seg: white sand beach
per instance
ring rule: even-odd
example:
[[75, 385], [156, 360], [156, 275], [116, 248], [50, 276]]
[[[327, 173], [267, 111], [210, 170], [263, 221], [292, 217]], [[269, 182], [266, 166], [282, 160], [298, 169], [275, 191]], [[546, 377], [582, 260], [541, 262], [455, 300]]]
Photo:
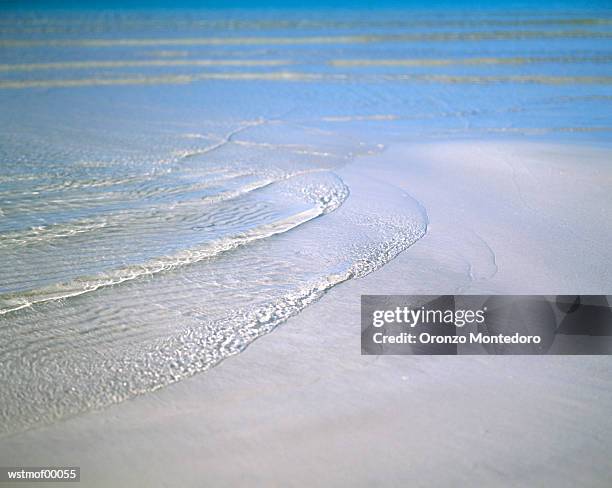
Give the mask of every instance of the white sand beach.
[[379, 180], [400, 189], [427, 210], [427, 234], [385, 266], [367, 276], [342, 283], [242, 352], [204, 373], [113, 406], [3, 438], [0, 446], [2, 465], [80, 465], [82, 486], [445, 486], [610, 486], [612, 447], [612, 360], [606, 356], [566, 356], [506, 357], [360, 356], [360, 294], [461, 293], [611, 293], [612, 231], [608, 218], [612, 213], [612, 150], [583, 145], [470, 140], [465, 142], [392, 144], [380, 154], [360, 157], [337, 173], [354, 190], [354, 198], [382, 198], [379, 194], [368, 195], [364, 181]]

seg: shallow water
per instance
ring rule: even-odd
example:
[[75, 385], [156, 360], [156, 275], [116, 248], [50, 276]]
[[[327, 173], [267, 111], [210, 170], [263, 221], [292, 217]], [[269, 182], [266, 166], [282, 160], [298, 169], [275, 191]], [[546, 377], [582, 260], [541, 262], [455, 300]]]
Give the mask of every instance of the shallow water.
[[349, 163], [357, 157], [366, 158], [398, 140], [500, 137], [553, 138], [607, 146], [610, 132], [612, 15], [603, 11], [491, 12], [292, 12], [126, 12], [5, 13], [0, 19], [0, 250], [3, 265], [0, 271], [0, 434], [14, 432], [114, 403], [155, 389], [213, 366], [299, 311], [335, 285], [377, 269], [419, 239], [427, 230], [427, 214], [417, 201], [394, 187], [363, 178]]

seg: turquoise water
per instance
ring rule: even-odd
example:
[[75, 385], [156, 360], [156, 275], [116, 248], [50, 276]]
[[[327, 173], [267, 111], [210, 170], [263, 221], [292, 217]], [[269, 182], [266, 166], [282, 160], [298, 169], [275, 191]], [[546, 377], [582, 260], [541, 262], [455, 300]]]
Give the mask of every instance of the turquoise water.
[[236, 353], [336, 285], [376, 270], [425, 234], [428, 217], [419, 203], [399, 190], [363, 178], [350, 167], [353, 159], [379, 153], [396, 141], [501, 138], [569, 141], [607, 146], [611, 137], [612, 15], [605, 11], [566, 8], [553, 10], [476, 10], [194, 11], [5, 11], [0, 18], [0, 285], [1, 433], [14, 432], [128, 399], [197, 373]]

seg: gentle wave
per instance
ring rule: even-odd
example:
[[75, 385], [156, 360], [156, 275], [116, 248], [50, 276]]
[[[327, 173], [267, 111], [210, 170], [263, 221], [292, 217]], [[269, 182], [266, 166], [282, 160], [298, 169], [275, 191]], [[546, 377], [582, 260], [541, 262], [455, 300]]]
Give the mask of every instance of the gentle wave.
[[53, 80], [0, 81], [0, 89], [57, 88], [65, 88], [95, 86], [134, 85], [188, 84], [200, 81], [212, 81], [216, 80], [233, 81], [307, 82], [327, 81], [346, 82], [355, 81], [370, 82], [393, 81], [451, 84], [529, 83], [546, 84], [592, 84], [607, 85], [612, 83], [612, 76], [562, 76], [540, 75], [458, 75], [426, 74], [390, 74], [368, 75], [293, 72], [271, 72], [267, 73], [257, 72], [249, 73], [211, 73], [188, 75], [144, 76], [121, 78], [93, 78]]
[[[261, 177], [247, 172], [237, 173], [228, 173], [205, 182], [177, 188], [141, 187], [127, 189], [124, 193], [119, 192], [105, 193], [102, 199], [107, 204], [115, 199], [124, 205], [115, 213], [106, 213], [96, 218], [88, 218], [81, 221], [71, 221], [64, 223], [38, 226], [16, 231], [0, 233], [0, 249], [8, 250], [18, 247], [35, 245], [110, 227], [117, 227], [137, 219], [142, 222], [151, 216], [159, 216], [163, 210], [168, 210], [168, 220], [178, 220], [183, 218], [179, 212], [182, 207], [188, 210], [201, 210], [204, 205], [217, 203], [238, 198], [271, 185], [302, 176], [327, 172], [327, 169], [304, 170], [271, 177]], [[37, 212], [41, 215], [42, 209], [55, 211], [69, 207], [81, 208], [85, 200], [90, 201], [85, 197], [79, 197], [73, 202], [65, 198], [58, 201], [55, 209], [47, 200], [40, 203], [40, 208], [26, 205], [22, 198], [19, 205], [11, 208], [11, 213], [19, 214]], [[128, 197], [137, 197], [140, 205], [131, 210], [126, 210]], [[154, 209], [140, 207], [153, 197], [165, 197], [154, 202]], [[201, 196], [196, 192], [212, 188], [217, 190], [214, 194]], [[33, 197], [34, 202], [38, 200], [39, 195], [45, 192], [40, 190]], [[182, 201], [164, 201], [175, 197], [182, 197]], [[219, 191], [218, 186], [223, 183], [227, 186]], [[76, 189], [81, 189], [83, 185], [75, 185]], [[188, 200], [183, 196], [193, 194]], [[118, 197], [125, 194], [123, 198]]]
[[43, 41], [31, 40], [0, 40], [0, 47], [10, 48], [31, 47], [97, 47], [130, 46], [134, 47], [145, 46], [199, 46], [254, 45], [363, 44], [367, 43], [432, 41], [437, 42], [463, 41], [504, 40], [565, 39], [612, 39], [612, 33], [599, 31], [577, 30], [562, 30], [560, 31], [510, 31], [476, 32], [417, 33], [411, 34], [381, 35], [312, 36], [296, 37], [222, 37], [176, 38], [119, 39], [51, 39]]
[[[283, 229], [268, 229], [269, 237], [253, 240], [226, 253], [153, 275], [101, 288], [95, 294], [85, 293], [63, 300], [52, 299], [2, 316], [0, 331], [0, 358], [6, 366], [0, 373], [4, 399], [0, 415], [0, 433], [9, 434], [124, 400], [156, 389], [210, 368], [222, 360], [240, 352], [251, 342], [302, 310], [336, 284], [375, 271], [425, 234], [427, 220], [418, 204], [393, 188], [351, 176], [351, 195], [332, 201], [317, 182], [308, 191], [309, 197], [319, 202], [307, 215], [303, 214]], [[51, 389], [41, 388], [47, 381], [56, 385]]]
[[493, 18], [479, 18], [475, 19], [457, 18], [414, 19], [410, 20], [397, 19], [389, 20], [345, 20], [347, 21], [302, 19], [298, 20], [249, 20], [243, 19], [223, 20], [166, 18], [143, 20], [129, 19], [113, 16], [112, 20], [101, 17], [100, 19], [87, 21], [78, 19], [58, 18], [39, 18], [26, 21], [21, 18], [15, 18], [11, 21], [0, 19], [0, 32], [29, 34], [34, 33], [61, 33], [79, 31], [100, 31], [122, 29], [184, 29], [195, 28], [233, 30], [304, 29], [348, 29], [371, 28], [450, 27], [484, 27], [488, 26], [507, 27], [536, 26], [604, 26], [612, 24], [612, 20], [606, 18], [586, 17], [526, 18], [497, 19]]
[[165, 257], [142, 264], [119, 269], [96, 277], [84, 277], [67, 283], [17, 294], [0, 295], [0, 315], [19, 310], [36, 304], [73, 297], [98, 290], [103, 287], [118, 285], [125, 282], [171, 270], [181, 266], [187, 266], [215, 256], [251, 242], [285, 232], [295, 227], [332, 210], [333, 205], [325, 207], [320, 207], [305, 211], [290, 218], [270, 224], [233, 236], [211, 242], [199, 248], [186, 250], [173, 256]]
[[577, 63], [608, 63], [612, 60], [612, 56], [604, 55], [599, 56], [524, 56], [502, 57], [480, 57], [476, 58], [470, 57], [463, 58], [459, 57], [442, 59], [430, 58], [394, 59], [340, 59], [328, 61], [330, 65], [338, 67], [368, 67], [373, 66], [396, 67], [427, 67], [461, 65], [504, 65], [506, 64], [513, 65], [551, 63], [566, 64]]
[[[310, 196], [314, 206], [291, 216], [229, 236], [209, 242], [199, 247], [185, 250], [171, 256], [166, 256], [136, 265], [128, 266], [92, 277], [77, 278], [67, 283], [53, 285], [45, 288], [15, 293], [0, 295], [0, 315], [52, 300], [58, 300], [72, 297], [95, 291], [103, 287], [118, 285], [125, 282], [171, 270], [180, 266], [188, 266], [258, 240], [288, 231], [301, 224], [334, 210], [339, 207], [348, 195], [348, 188], [341, 184], [334, 188], [324, 188], [320, 186]], [[103, 229], [104, 225], [91, 225], [72, 227], [72, 232], [54, 233], [53, 237], [66, 237], [89, 231]], [[275, 182], [271, 180], [264, 183], [255, 184], [236, 193], [236, 195], [264, 187]]]
[[80, 61], [60, 62], [13, 64], [0, 64], [0, 72], [24, 71], [72, 69], [90, 69], [103, 68], [107, 69], [122, 68], [145, 67], [253, 67], [259, 66], [264, 67], [291, 65], [291, 62], [286, 60], [278, 60], [264, 59], [260, 60], [246, 59], [242, 60], [232, 59], [182, 59], [180, 60], [149, 60], [127, 61]]
[[47, 88], [63, 88], [93, 86], [138, 85], [183, 84], [187, 84], [199, 81], [211, 80], [260, 81], [287, 81], [302, 82], [328, 80], [343, 80], [348, 77], [338, 75], [291, 72], [239, 72], [231, 73], [203, 73], [190, 75], [139, 76], [119, 78], [99, 78], [36, 80], [0, 81], [0, 89]]

